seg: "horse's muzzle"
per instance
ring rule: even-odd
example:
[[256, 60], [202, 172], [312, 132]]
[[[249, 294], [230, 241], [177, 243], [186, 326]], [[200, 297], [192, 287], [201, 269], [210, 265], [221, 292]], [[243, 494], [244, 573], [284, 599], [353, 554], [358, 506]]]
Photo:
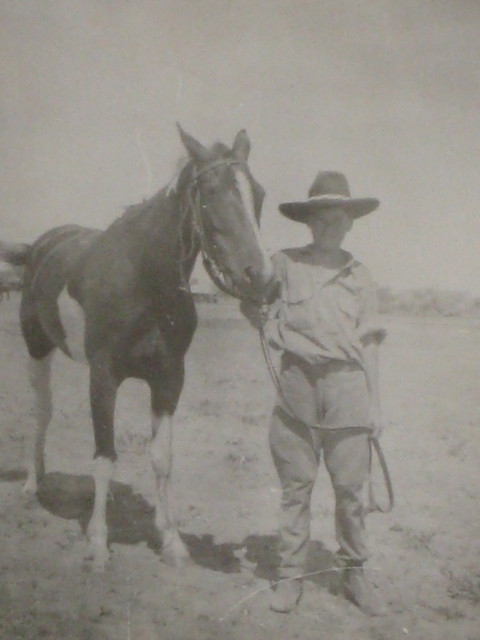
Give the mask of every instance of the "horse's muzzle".
[[278, 291], [278, 282], [273, 271], [265, 272], [260, 272], [255, 270], [251, 267], [247, 267], [245, 270], [244, 287], [246, 295], [253, 300], [270, 304], [277, 297]]

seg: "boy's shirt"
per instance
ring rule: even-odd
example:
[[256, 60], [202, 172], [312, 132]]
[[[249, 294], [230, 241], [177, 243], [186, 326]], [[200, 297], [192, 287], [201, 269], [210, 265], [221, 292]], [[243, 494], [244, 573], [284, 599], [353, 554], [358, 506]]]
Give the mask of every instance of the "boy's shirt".
[[378, 329], [378, 310], [375, 286], [368, 269], [346, 252], [348, 259], [344, 267], [331, 270], [313, 263], [312, 244], [305, 247], [281, 250], [273, 256], [273, 263], [280, 286], [279, 298], [270, 307], [269, 318], [264, 328], [269, 343], [273, 346], [293, 353], [311, 364], [321, 364], [332, 359], [349, 362], [355, 362], [362, 366], [362, 338]]

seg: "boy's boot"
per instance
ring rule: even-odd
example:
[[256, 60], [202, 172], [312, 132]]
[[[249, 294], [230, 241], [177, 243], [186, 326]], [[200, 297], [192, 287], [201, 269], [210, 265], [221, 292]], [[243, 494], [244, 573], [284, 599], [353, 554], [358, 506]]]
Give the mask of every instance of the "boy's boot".
[[351, 561], [347, 563], [344, 570], [343, 583], [343, 590], [345, 598], [352, 602], [365, 614], [371, 616], [379, 616], [386, 615], [387, 611], [376, 589], [366, 580], [362, 565], [362, 563]]
[[276, 612], [287, 613], [293, 610], [299, 601], [303, 591], [302, 579], [286, 579], [279, 582], [273, 595], [270, 604], [271, 609]]

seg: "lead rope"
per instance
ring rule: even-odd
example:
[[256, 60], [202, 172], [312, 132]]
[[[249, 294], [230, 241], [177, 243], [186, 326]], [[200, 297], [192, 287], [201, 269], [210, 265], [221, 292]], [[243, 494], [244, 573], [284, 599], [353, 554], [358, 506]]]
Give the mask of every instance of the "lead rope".
[[[388, 513], [393, 509], [394, 503], [394, 495], [392, 482], [384, 454], [378, 439], [369, 435], [369, 470], [368, 503], [367, 513], [377, 512]], [[336, 430], [337, 428], [326, 427], [322, 425], [310, 424], [298, 418], [283, 394], [279, 378], [271, 357], [270, 348], [263, 327], [260, 327], [259, 333], [262, 350], [267, 366], [269, 372], [277, 392], [291, 418], [302, 423], [312, 431], [317, 429], [332, 430]], [[375, 496], [372, 479], [372, 472], [373, 450], [378, 458], [388, 496], [388, 502], [386, 508], [380, 505]]]

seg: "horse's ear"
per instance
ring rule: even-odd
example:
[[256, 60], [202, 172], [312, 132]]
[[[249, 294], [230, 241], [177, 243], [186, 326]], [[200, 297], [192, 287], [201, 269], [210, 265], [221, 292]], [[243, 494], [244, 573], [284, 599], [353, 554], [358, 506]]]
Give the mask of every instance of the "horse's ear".
[[181, 139], [186, 149], [191, 157], [195, 160], [202, 162], [208, 161], [211, 159], [208, 150], [199, 142], [191, 136], [191, 135], [184, 131], [180, 124], [177, 122], [176, 124], [180, 134]]
[[247, 161], [250, 151], [250, 142], [246, 132], [243, 128], [236, 136], [233, 145], [233, 155], [239, 160], [243, 162]]

